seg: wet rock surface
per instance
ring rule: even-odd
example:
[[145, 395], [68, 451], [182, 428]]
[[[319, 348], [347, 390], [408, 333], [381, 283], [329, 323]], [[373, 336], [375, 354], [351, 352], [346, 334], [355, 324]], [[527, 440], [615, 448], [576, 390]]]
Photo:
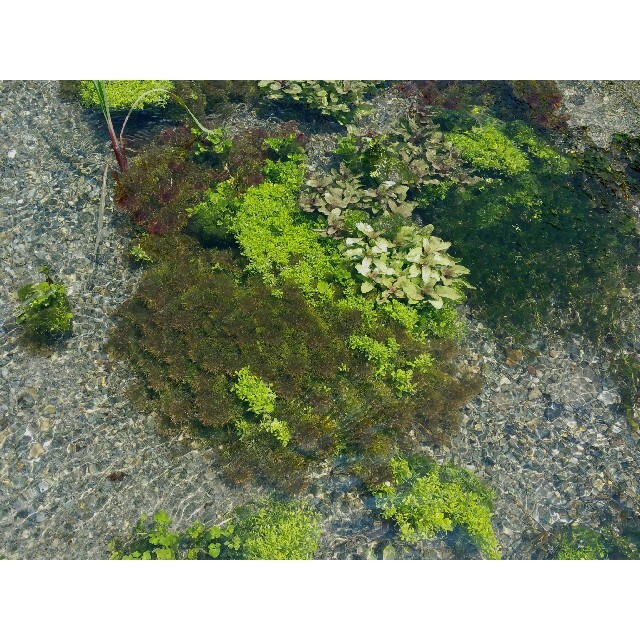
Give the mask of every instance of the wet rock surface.
[[558, 81], [558, 85], [562, 93], [566, 109], [570, 117], [569, 123], [572, 128], [583, 129], [595, 145], [607, 149], [614, 133], [622, 133], [635, 136], [640, 136], [640, 81]]
[[[234, 507], [266, 493], [258, 487], [232, 488], [221, 481], [211, 451], [180, 434], [162, 434], [152, 417], [135, 412], [124, 393], [132, 378], [125, 363], [111, 362], [102, 349], [116, 309], [134, 288], [139, 274], [127, 262], [128, 225], [125, 218], [108, 206], [97, 261], [94, 254], [102, 170], [111, 153], [102, 123], [74, 105], [60, 100], [55, 82], [0, 82], [0, 497], [0, 556], [8, 558], [105, 558], [108, 540], [129, 530], [141, 514], [165, 509], [180, 528], [197, 519], [209, 525], [221, 522]], [[463, 428], [447, 448], [424, 448], [441, 462], [450, 460], [475, 472], [497, 492], [495, 530], [506, 558], [531, 558], [535, 539], [563, 523], [573, 522], [596, 527], [615, 521], [621, 509], [638, 512], [640, 501], [640, 453], [638, 435], [625, 423], [616, 386], [606, 375], [602, 357], [579, 338], [564, 342], [541, 337], [527, 345], [502, 344], [469, 315], [464, 360], [485, 376], [484, 388], [463, 413]], [[339, 464], [322, 468], [310, 484], [307, 499], [323, 513], [325, 529], [319, 556], [326, 558], [453, 558], [456, 541], [439, 539], [408, 549], [394, 539], [391, 527], [379, 518], [371, 498]], [[74, 315], [74, 331], [71, 339], [49, 351], [35, 351], [20, 343], [20, 330], [12, 319], [19, 285], [38, 278], [37, 267], [44, 263], [67, 284]], [[333, 131], [316, 131], [313, 160], [320, 164], [335, 140]], [[233, 127], [256, 126], [260, 120], [239, 111], [229, 119]], [[381, 96], [376, 100], [394, 111], [401, 107]]]

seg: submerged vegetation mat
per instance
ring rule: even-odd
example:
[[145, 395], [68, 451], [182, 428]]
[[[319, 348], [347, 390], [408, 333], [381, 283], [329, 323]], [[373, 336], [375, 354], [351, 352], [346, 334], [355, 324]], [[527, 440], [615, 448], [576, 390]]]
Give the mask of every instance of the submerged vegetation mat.
[[[639, 194], [640, 156], [637, 139], [619, 135], [608, 152], [582, 148], [569, 136], [556, 83], [295, 81], [111, 81], [103, 84], [100, 100], [91, 81], [64, 83], [65, 94], [106, 115], [121, 170], [115, 174], [115, 201], [135, 225], [128, 258], [142, 269], [136, 290], [122, 305], [106, 348], [129, 365], [137, 378], [128, 391], [137, 407], [159, 418], [163, 429], [202, 445], [230, 484], [260, 486], [275, 499], [234, 513], [231, 524], [206, 527], [196, 522], [182, 533], [171, 532], [169, 516], [159, 511], [150, 526], [142, 519], [131, 538], [112, 542], [113, 558], [311, 558], [318, 549], [321, 517], [300, 498], [324, 467], [338, 467], [355, 479], [357, 491], [385, 523], [387, 538], [409, 550], [439, 535], [462, 557], [500, 558], [501, 550], [491, 524], [495, 494], [462, 464], [437, 465], [423, 450], [448, 442], [459, 426], [461, 410], [482, 387], [482, 376], [462, 363], [459, 344], [466, 328], [458, 308], [462, 302], [509, 343], [524, 345], [533, 334], [580, 334], [607, 350], [611, 369], [620, 377], [629, 424], [634, 425], [640, 387], [636, 329], [631, 316], [640, 283], [638, 226], [627, 203]], [[72, 313], [64, 285], [49, 278], [22, 287], [17, 320], [51, 343], [70, 333]], [[575, 531], [558, 536], [548, 557], [632, 557], [637, 550], [615, 533]], [[114, 129], [132, 107], [155, 124], [146, 138], [132, 142]], [[248, 124], [230, 124], [235, 104], [249, 111]], [[397, 109], [384, 111], [390, 95]]]

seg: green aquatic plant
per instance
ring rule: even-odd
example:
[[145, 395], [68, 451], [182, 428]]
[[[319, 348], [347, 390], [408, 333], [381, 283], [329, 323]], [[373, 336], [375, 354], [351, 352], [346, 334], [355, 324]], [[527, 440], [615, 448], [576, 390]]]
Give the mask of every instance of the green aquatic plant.
[[285, 503], [272, 501], [258, 507], [239, 512], [238, 520], [235, 531], [241, 541], [237, 553], [240, 558], [250, 560], [311, 560], [318, 547], [321, 531], [319, 514], [302, 500]]
[[506, 175], [516, 175], [529, 170], [529, 163], [526, 156], [511, 139], [495, 126], [487, 125], [474, 127], [469, 131], [445, 134], [447, 139], [458, 149], [462, 157], [475, 168], [484, 171], [492, 171]]
[[[196, 154], [219, 150], [227, 150], [229, 145], [223, 131], [216, 129], [209, 129], [202, 124], [179, 95], [172, 91], [173, 85], [170, 81], [106, 81], [94, 80], [90, 83], [93, 87], [96, 104], [101, 107], [107, 125], [109, 136], [117, 161], [122, 172], [126, 172], [128, 168], [125, 152], [124, 133], [131, 114], [137, 109], [150, 104], [164, 105], [169, 97], [178, 103], [188, 114], [196, 127], [196, 131], [204, 136], [203, 141], [196, 146]], [[129, 110], [124, 120], [118, 138], [116, 136], [110, 112], [110, 108], [125, 108], [129, 106]], [[91, 94], [88, 86], [81, 89], [82, 96], [86, 90]]]
[[427, 302], [437, 309], [442, 308], [445, 299], [456, 301], [462, 300], [461, 286], [472, 287], [462, 277], [470, 272], [446, 253], [451, 244], [431, 235], [433, 228], [432, 224], [422, 228], [412, 225], [403, 225], [390, 240], [367, 223], [356, 223], [358, 236], [346, 238], [345, 254], [357, 263], [355, 269], [364, 280], [361, 286], [361, 293], [376, 292], [378, 304], [394, 298], [406, 301], [410, 304], [419, 304]]
[[128, 166], [123, 144], [117, 139], [111, 116], [108, 96], [105, 83], [104, 81], [93, 80], [92, 82], [98, 102], [101, 108], [107, 125], [109, 137], [119, 166], [122, 172], [126, 172]]
[[617, 559], [640, 559], [640, 547], [637, 532], [633, 535], [620, 535], [609, 529], [600, 531], [577, 525], [571, 525], [559, 531], [557, 538], [557, 546], [551, 557], [557, 560], [594, 560]]
[[442, 199], [450, 188], [456, 185], [474, 184], [479, 180], [462, 167], [462, 160], [430, 117], [416, 112], [383, 134], [366, 129], [349, 127], [349, 134], [339, 142], [336, 152], [341, 162], [339, 169], [333, 169], [327, 174], [313, 173], [308, 177], [299, 202], [306, 212], [326, 215], [326, 235], [339, 236], [353, 231], [356, 222], [369, 222], [375, 218], [391, 216], [409, 219], [418, 205], [424, 206], [433, 199]]
[[562, 537], [559, 549], [556, 554], [555, 558], [559, 560], [602, 560], [606, 558], [606, 551], [605, 540], [603, 536], [597, 532], [583, 527], [573, 527]]
[[484, 556], [491, 559], [499, 559], [501, 555], [491, 524], [494, 494], [478, 479], [466, 470], [450, 465], [441, 466], [427, 458], [415, 456], [409, 458], [395, 457], [390, 464], [393, 479], [373, 488], [376, 503], [384, 518], [392, 519], [398, 527], [400, 537], [403, 541], [412, 542], [432, 538], [441, 532], [450, 532], [456, 527], [463, 528], [475, 542]]
[[51, 276], [48, 267], [43, 267], [39, 270], [44, 274], [45, 280], [40, 282], [25, 284], [18, 291], [18, 299], [21, 303], [16, 313], [16, 323], [25, 325], [27, 335], [36, 340], [51, 340], [62, 337], [70, 333], [72, 328], [72, 312], [67, 296], [67, 290], [64, 284], [55, 281]]
[[149, 255], [142, 247], [140, 243], [130, 248], [129, 253], [131, 259], [134, 263], [139, 264], [152, 263], [153, 259]]
[[[121, 308], [122, 319], [110, 342], [110, 349], [130, 360], [141, 381], [130, 393], [140, 407], [156, 410], [168, 426], [189, 430], [214, 444], [224, 475], [237, 483], [256, 478], [298, 491], [313, 465], [341, 452], [358, 467], [358, 473], [371, 478], [386, 474], [388, 455], [412, 446], [411, 430], [429, 439], [443, 440], [456, 423], [458, 407], [477, 389], [478, 379], [452, 364], [453, 344], [426, 331], [436, 317], [451, 327], [450, 316], [412, 310], [397, 297], [383, 305], [376, 305], [374, 297], [362, 292], [362, 281], [351, 258], [341, 251], [345, 239], [319, 235], [315, 222], [298, 207], [305, 158], [300, 133], [282, 128], [278, 135], [260, 130], [246, 132], [240, 141], [235, 137], [222, 171], [209, 166], [212, 187], [200, 195], [200, 202], [174, 211], [180, 219], [166, 237], [147, 237], [141, 245], [155, 262], [142, 277], [137, 293]], [[151, 151], [139, 154], [129, 173], [160, 177], [167, 190], [186, 169], [174, 174], [176, 164], [203, 171], [189, 156], [189, 141], [181, 145], [174, 141], [175, 157], [154, 163]], [[396, 358], [383, 376], [365, 352], [348, 343], [353, 335], [385, 345], [398, 344]], [[380, 216], [384, 231], [396, 235], [407, 222], [401, 211]], [[139, 209], [146, 215], [154, 205], [152, 180]], [[253, 151], [247, 155], [251, 169], [244, 173], [241, 161], [245, 140]], [[454, 279], [455, 264], [451, 272], [437, 268], [440, 278]], [[381, 199], [389, 185], [379, 185]], [[260, 183], [254, 166], [260, 161]]]
[[271, 414], [275, 411], [275, 407], [276, 395], [269, 384], [264, 382], [261, 378], [252, 374], [248, 366], [236, 372], [237, 380], [232, 387], [232, 391], [243, 401], [247, 403], [250, 411], [258, 416], [265, 416]]
[[366, 97], [380, 82], [347, 80], [337, 81], [312, 81], [264, 80], [257, 84], [269, 99], [276, 100], [282, 100], [293, 103], [298, 102], [307, 106], [311, 109], [332, 117], [342, 124], [353, 121], [368, 111], [366, 104]]
[[412, 359], [401, 353], [400, 344], [392, 337], [388, 338], [386, 344], [366, 335], [355, 334], [349, 337], [348, 343], [350, 348], [364, 357], [373, 365], [376, 377], [388, 380], [400, 395], [411, 395], [416, 393], [417, 385], [413, 383], [414, 370], [427, 374], [434, 363], [430, 353], [423, 353]]
[[168, 560], [181, 559], [192, 560], [205, 559], [294, 560], [312, 559], [317, 549], [321, 531], [319, 514], [302, 500], [286, 503], [270, 500], [253, 506], [239, 509], [232, 515], [230, 523], [207, 528], [196, 520], [183, 532], [171, 531], [171, 520], [163, 509], [155, 514], [149, 527], [146, 515], [142, 515], [130, 539], [115, 539], [110, 542], [111, 559], [124, 560]]
[[214, 189], [209, 189], [204, 195], [204, 199], [195, 206], [187, 210], [189, 221], [187, 227], [188, 231], [198, 238], [204, 246], [228, 245], [233, 239], [231, 225], [237, 206], [238, 189], [236, 181], [231, 178], [217, 184]]
[[[313, 465], [341, 451], [363, 461], [363, 474], [383, 467], [384, 451], [409, 446], [408, 432], [413, 429], [427, 439], [442, 440], [458, 419], [458, 409], [477, 388], [478, 380], [452, 364], [452, 345], [445, 341], [423, 339], [418, 328], [407, 329], [386, 313], [377, 313], [374, 307], [364, 307], [370, 320], [348, 299], [323, 297], [312, 303], [294, 282], [283, 283], [279, 298], [239, 255], [238, 249], [205, 249], [195, 240], [181, 234], [177, 236], [149, 236], [142, 245], [155, 261], [143, 274], [136, 292], [120, 311], [121, 321], [109, 341], [108, 349], [129, 360], [141, 381], [129, 392], [139, 408], [157, 411], [168, 427], [189, 428], [209, 441], [219, 453], [220, 466], [225, 475], [238, 483], [257, 477], [295, 491]], [[376, 364], [349, 347], [349, 337], [355, 333], [388, 345], [391, 337], [398, 343], [401, 359], [392, 369], [413, 370], [410, 381], [399, 374], [377, 377]], [[251, 375], [265, 382], [276, 396], [256, 394], [263, 402], [248, 403]], [[242, 387], [237, 373], [248, 367]], [[255, 383], [254, 390], [266, 390]]]
[[[236, 372], [237, 380], [231, 388], [237, 396], [248, 405], [249, 411], [253, 416], [251, 421], [241, 419], [236, 422], [236, 427], [240, 434], [240, 438], [245, 439], [254, 436], [256, 432], [265, 432], [274, 435], [281, 445], [286, 447], [291, 439], [291, 432], [287, 423], [274, 417], [276, 396], [270, 385], [251, 373], [248, 366]], [[255, 417], [260, 418], [259, 422], [255, 421]]]
[[142, 149], [134, 158], [126, 172], [120, 172], [116, 178], [115, 201], [117, 205], [128, 212], [133, 222], [152, 234], [164, 234], [181, 228], [186, 225], [189, 219], [188, 211], [202, 200], [203, 195], [216, 180], [228, 178], [228, 173], [210, 163], [198, 162], [191, 151], [194, 138], [187, 130], [170, 130], [162, 139], [153, 141]]
[[191, 127], [191, 132], [196, 138], [194, 154], [198, 157], [205, 158], [212, 155], [216, 157], [225, 155], [230, 149], [232, 145], [232, 141], [227, 135], [223, 128], [219, 128], [208, 130], [203, 136], [199, 129]]
[[[113, 110], [127, 110], [131, 108], [141, 94], [145, 93], [152, 89], [161, 88], [171, 92], [174, 88], [173, 82], [164, 80], [108, 80], [106, 81], [97, 81], [102, 83], [108, 103]], [[95, 81], [80, 81], [78, 89], [81, 103], [86, 107], [102, 107], [102, 100], [95, 87]], [[152, 107], [163, 107], [167, 104], [168, 96], [162, 93], [148, 94], [136, 106], [141, 109]]]
[[456, 248], [456, 253], [471, 271], [476, 289], [468, 295], [478, 305], [487, 319], [502, 330], [523, 335], [539, 329], [543, 322], [557, 330], [585, 333], [597, 342], [612, 330], [612, 319], [625, 316], [623, 290], [631, 290], [638, 279], [637, 231], [624, 211], [609, 198], [606, 209], [593, 202], [584, 182], [597, 189], [592, 180], [582, 172], [549, 171], [547, 160], [530, 159], [530, 172], [488, 180], [473, 187], [453, 192], [443, 201], [424, 210], [424, 218], [434, 225]]
[[311, 226], [299, 217], [295, 194], [288, 186], [267, 181], [248, 190], [239, 205], [230, 227], [234, 236], [249, 264], [250, 270], [261, 275], [265, 282], [277, 294], [281, 294], [281, 283], [293, 282], [309, 295], [317, 295], [319, 282], [324, 280], [332, 270], [331, 261], [321, 244], [320, 239]]

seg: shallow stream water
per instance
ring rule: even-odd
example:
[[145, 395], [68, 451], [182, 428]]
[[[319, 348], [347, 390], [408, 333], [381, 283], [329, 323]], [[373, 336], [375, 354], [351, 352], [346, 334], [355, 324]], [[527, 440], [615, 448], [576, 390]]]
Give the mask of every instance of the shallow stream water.
[[[178, 527], [186, 527], [196, 518], [208, 525], [223, 522], [234, 507], [266, 493], [261, 487], [233, 488], [223, 482], [213, 463], [213, 453], [178, 435], [160, 433], [153, 417], [135, 411], [124, 394], [133, 376], [125, 363], [111, 361], [102, 350], [116, 310], [135, 288], [139, 272], [129, 265], [125, 253], [131, 226], [109, 203], [97, 258], [95, 253], [100, 187], [105, 161], [112, 156], [101, 119], [60, 98], [56, 82], [1, 82], [0, 95], [0, 556], [8, 558], [107, 558], [107, 541], [129, 529], [141, 514], [166, 509]], [[598, 528], [638, 514], [640, 506], [640, 435], [630, 427], [620, 406], [620, 389], [607, 372], [604, 354], [578, 335], [563, 339], [544, 333], [531, 337], [522, 356], [514, 359], [510, 340], [494, 336], [468, 307], [464, 361], [486, 377], [482, 392], [464, 409], [463, 428], [448, 447], [426, 449], [440, 461], [451, 460], [475, 472], [497, 492], [494, 526], [505, 558], [531, 558], [537, 546], [560, 524], [577, 523]], [[447, 558], [455, 554], [442, 538], [405, 550], [395, 542], [356, 480], [336, 465], [321, 470], [311, 483], [307, 498], [324, 515], [324, 531], [319, 558], [345, 558], [406, 557]], [[49, 352], [35, 352], [23, 346], [13, 316], [18, 286], [37, 277], [37, 267], [44, 263], [67, 283], [74, 312], [74, 333], [66, 344]], [[165, 121], [132, 121], [130, 146], [137, 147]], [[402, 101], [389, 93], [377, 98], [378, 117], [402, 109]], [[257, 114], [239, 110], [227, 118], [231, 126], [241, 128], [261, 123]], [[314, 132], [318, 162], [331, 144], [331, 132]]]

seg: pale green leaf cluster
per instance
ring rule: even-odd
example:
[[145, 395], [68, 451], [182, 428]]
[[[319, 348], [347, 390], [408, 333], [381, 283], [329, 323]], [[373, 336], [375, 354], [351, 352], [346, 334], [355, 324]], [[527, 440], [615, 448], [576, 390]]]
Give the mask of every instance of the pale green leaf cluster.
[[223, 128], [217, 128], [204, 132], [200, 129], [196, 127], [192, 127], [190, 132], [196, 136], [196, 141], [194, 147], [194, 154], [201, 157], [209, 155], [217, 156], [221, 156], [227, 153], [230, 149], [232, 145], [231, 139]]
[[468, 269], [459, 264], [446, 252], [451, 244], [431, 235], [434, 226], [430, 225], [420, 228], [414, 225], [402, 226], [393, 239], [386, 238], [367, 223], [356, 223], [357, 236], [346, 238], [345, 254], [356, 263], [356, 270], [364, 280], [361, 286], [362, 293], [376, 292], [378, 303], [383, 303], [395, 298], [414, 304], [429, 303], [437, 309], [442, 308], [445, 299], [456, 301], [461, 300], [460, 286], [469, 286], [461, 277], [469, 273]]
[[362, 186], [360, 176], [352, 174], [346, 166], [342, 163], [339, 170], [332, 169], [328, 175], [311, 177], [305, 183], [308, 188], [301, 196], [299, 201], [302, 208], [308, 212], [318, 212], [326, 217], [326, 229], [321, 229], [323, 235], [338, 237], [351, 230], [350, 220], [367, 219], [371, 217], [398, 215], [409, 220], [417, 204], [407, 200], [408, 186], [388, 181], [367, 189]]

